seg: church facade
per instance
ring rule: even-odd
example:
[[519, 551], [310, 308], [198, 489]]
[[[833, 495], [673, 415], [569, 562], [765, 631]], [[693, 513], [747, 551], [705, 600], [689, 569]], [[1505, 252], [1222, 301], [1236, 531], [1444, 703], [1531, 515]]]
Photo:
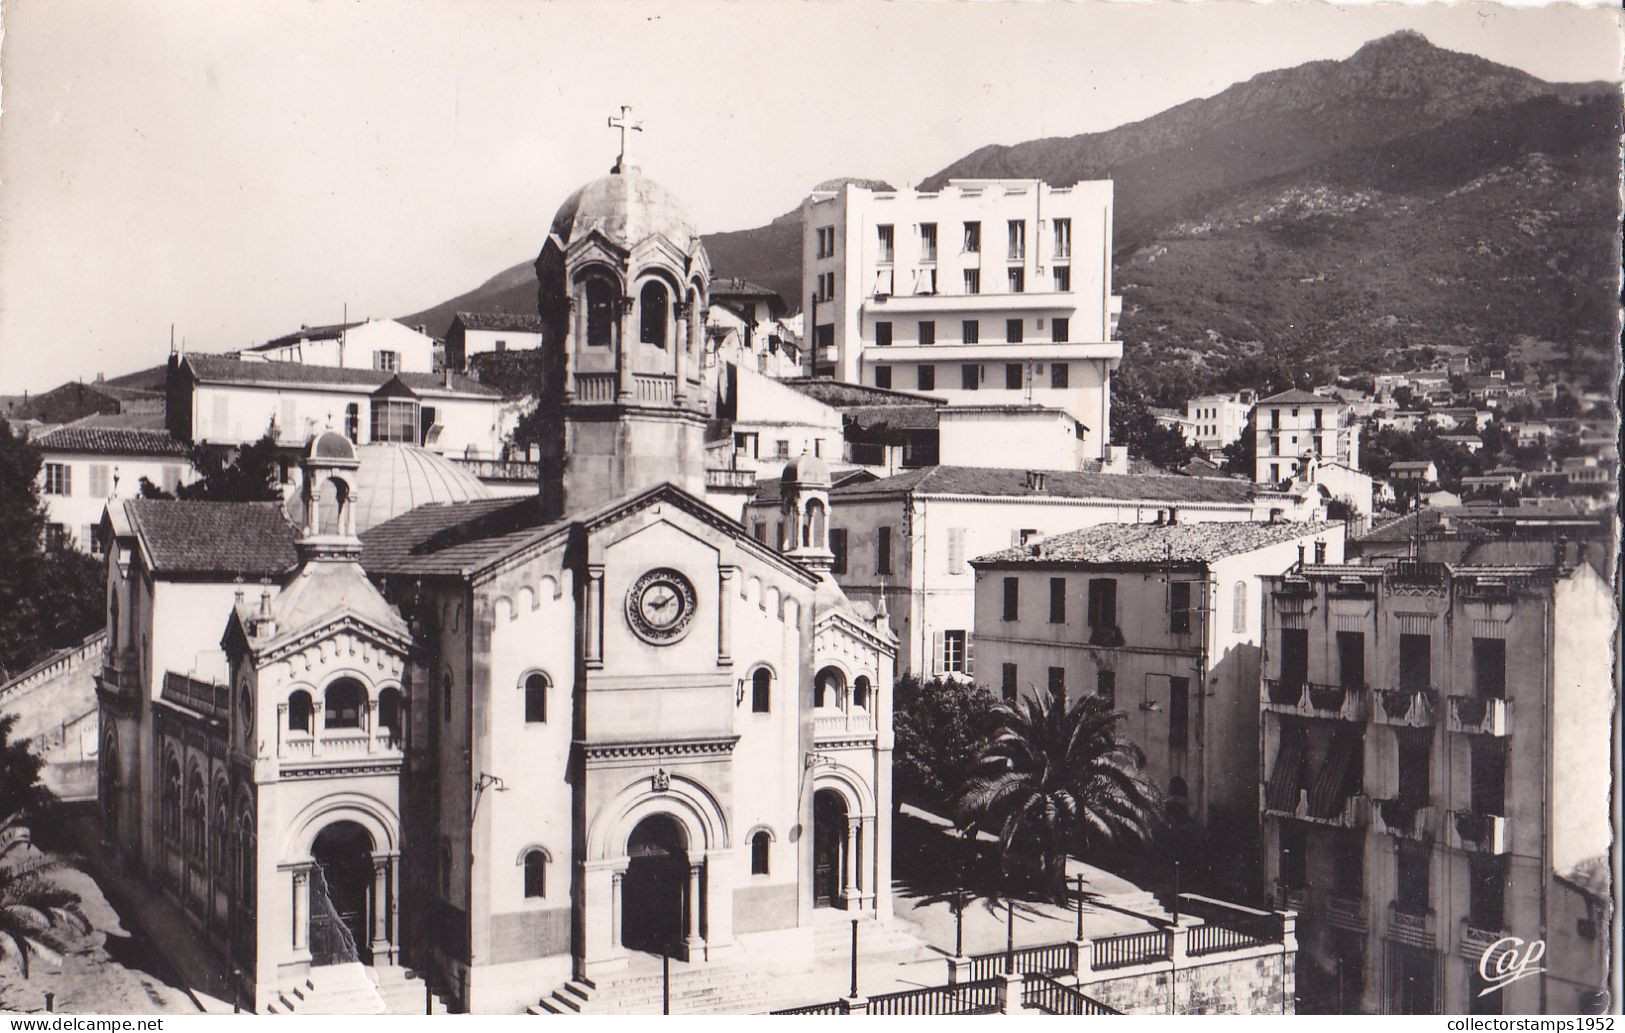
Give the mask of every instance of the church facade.
[[257, 1007], [322, 965], [410, 966], [466, 1011], [519, 1012], [571, 978], [602, 979], [644, 951], [698, 964], [810, 965], [815, 925], [827, 915], [881, 921], [890, 918], [891, 700], [895, 646], [885, 615], [848, 601], [829, 576], [827, 468], [812, 456], [787, 465], [779, 494], [793, 535], [773, 549], [704, 500], [704, 436], [712, 402], [700, 369], [710, 266], [694, 226], [665, 192], [624, 161], [563, 204], [537, 262], [547, 352], [541, 402], [552, 415], [537, 496], [424, 505], [355, 535], [355, 451], [340, 433], [318, 434], [307, 451], [300, 527], [271, 505], [134, 501], [108, 513], [110, 656], [102, 681], [102, 819], [111, 854], [174, 899], [236, 967]]

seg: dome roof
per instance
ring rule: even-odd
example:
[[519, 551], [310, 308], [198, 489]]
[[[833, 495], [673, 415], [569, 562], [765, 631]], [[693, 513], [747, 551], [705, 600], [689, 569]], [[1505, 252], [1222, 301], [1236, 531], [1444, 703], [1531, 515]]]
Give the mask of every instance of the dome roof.
[[356, 458], [352, 443], [343, 435], [332, 431], [327, 431], [313, 439], [308, 452], [308, 457], [344, 460], [352, 460]]
[[633, 167], [589, 182], [571, 194], [561, 206], [553, 220], [551, 232], [567, 245], [596, 230], [618, 246], [629, 249], [654, 235], [662, 235], [686, 252], [692, 248], [698, 235], [694, 222], [670, 193]]
[[[355, 486], [355, 526], [357, 535], [425, 503], [461, 502], [495, 497], [489, 488], [465, 468], [439, 455], [419, 447], [402, 444], [379, 443], [357, 446], [354, 451], [361, 464], [352, 476]], [[288, 501], [289, 516], [297, 525], [302, 523], [303, 503], [296, 492]]]
[[821, 485], [828, 485], [831, 481], [829, 468], [822, 458], [808, 453], [804, 453], [786, 463], [781, 476], [781, 483], [786, 485], [795, 483]]

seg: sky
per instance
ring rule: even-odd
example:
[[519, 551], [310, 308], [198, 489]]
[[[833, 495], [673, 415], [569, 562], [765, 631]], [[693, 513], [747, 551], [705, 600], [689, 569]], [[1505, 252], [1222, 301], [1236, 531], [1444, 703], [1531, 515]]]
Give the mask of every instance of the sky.
[[1603, 6], [1400, 5], [1212, 2], [937, 2], [926, 0], [684, 0], [674, 2], [482, 0], [4, 0], [0, 61], [0, 394], [37, 390], [162, 363], [173, 331], [193, 351], [234, 350], [310, 324], [402, 315], [452, 297], [538, 252], [555, 209], [574, 187], [609, 170], [618, 140], [605, 121], [625, 103], [645, 128], [634, 140], [636, 164], [682, 199], [704, 232], [754, 227], [793, 208], [815, 182], [846, 174], [913, 184], [978, 146], [1111, 129], [1274, 68], [1348, 56], [1366, 41], [1409, 27], [1448, 49], [1472, 52], [1552, 80], [1620, 79], [1620, 13]]

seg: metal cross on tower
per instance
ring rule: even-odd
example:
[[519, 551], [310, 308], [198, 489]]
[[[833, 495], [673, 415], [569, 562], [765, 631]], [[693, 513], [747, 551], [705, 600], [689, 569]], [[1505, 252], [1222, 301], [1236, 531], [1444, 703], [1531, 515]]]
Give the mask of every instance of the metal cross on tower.
[[620, 152], [612, 172], [618, 173], [629, 167], [629, 132], [641, 132], [643, 128], [641, 122], [633, 122], [630, 116], [631, 106], [621, 105], [619, 117], [608, 117], [608, 127], [620, 130]]

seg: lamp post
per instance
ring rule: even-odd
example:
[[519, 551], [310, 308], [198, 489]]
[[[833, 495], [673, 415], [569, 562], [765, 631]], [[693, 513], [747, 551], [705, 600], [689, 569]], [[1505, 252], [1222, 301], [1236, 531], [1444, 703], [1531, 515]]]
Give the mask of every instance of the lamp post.
[[1014, 903], [1013, 898], [1007, 896], [1007, 942], [1005, 962], [1005, 971], [1007, 975], [1013, 975], [1015, 970], [1014, 953], [1014, 930], [1013, 921], [1014, 913], [1013, 909]]
[[1173, 863], [1173, 882], [1174, 886], [1172, 911], [1174, 924], [1178, 925], [1180, 914], [1180, 862], [1176, 859]]
[[1081, 942], [1084, 937], [1084, 877], [1081, 872], [1077, 877], [1076, 906], [1076, 939]]
[[851, 919], [851, 926], [850, 991], [850, 998], [858, 998], [858, 953], [859, 923], [858, 919]]
[[955, 918], [956, 920], [954, 957], [964, 957], [963, 946], [963, 910], [965, 905], [963, 888], [961, 885], [956, 892]]

